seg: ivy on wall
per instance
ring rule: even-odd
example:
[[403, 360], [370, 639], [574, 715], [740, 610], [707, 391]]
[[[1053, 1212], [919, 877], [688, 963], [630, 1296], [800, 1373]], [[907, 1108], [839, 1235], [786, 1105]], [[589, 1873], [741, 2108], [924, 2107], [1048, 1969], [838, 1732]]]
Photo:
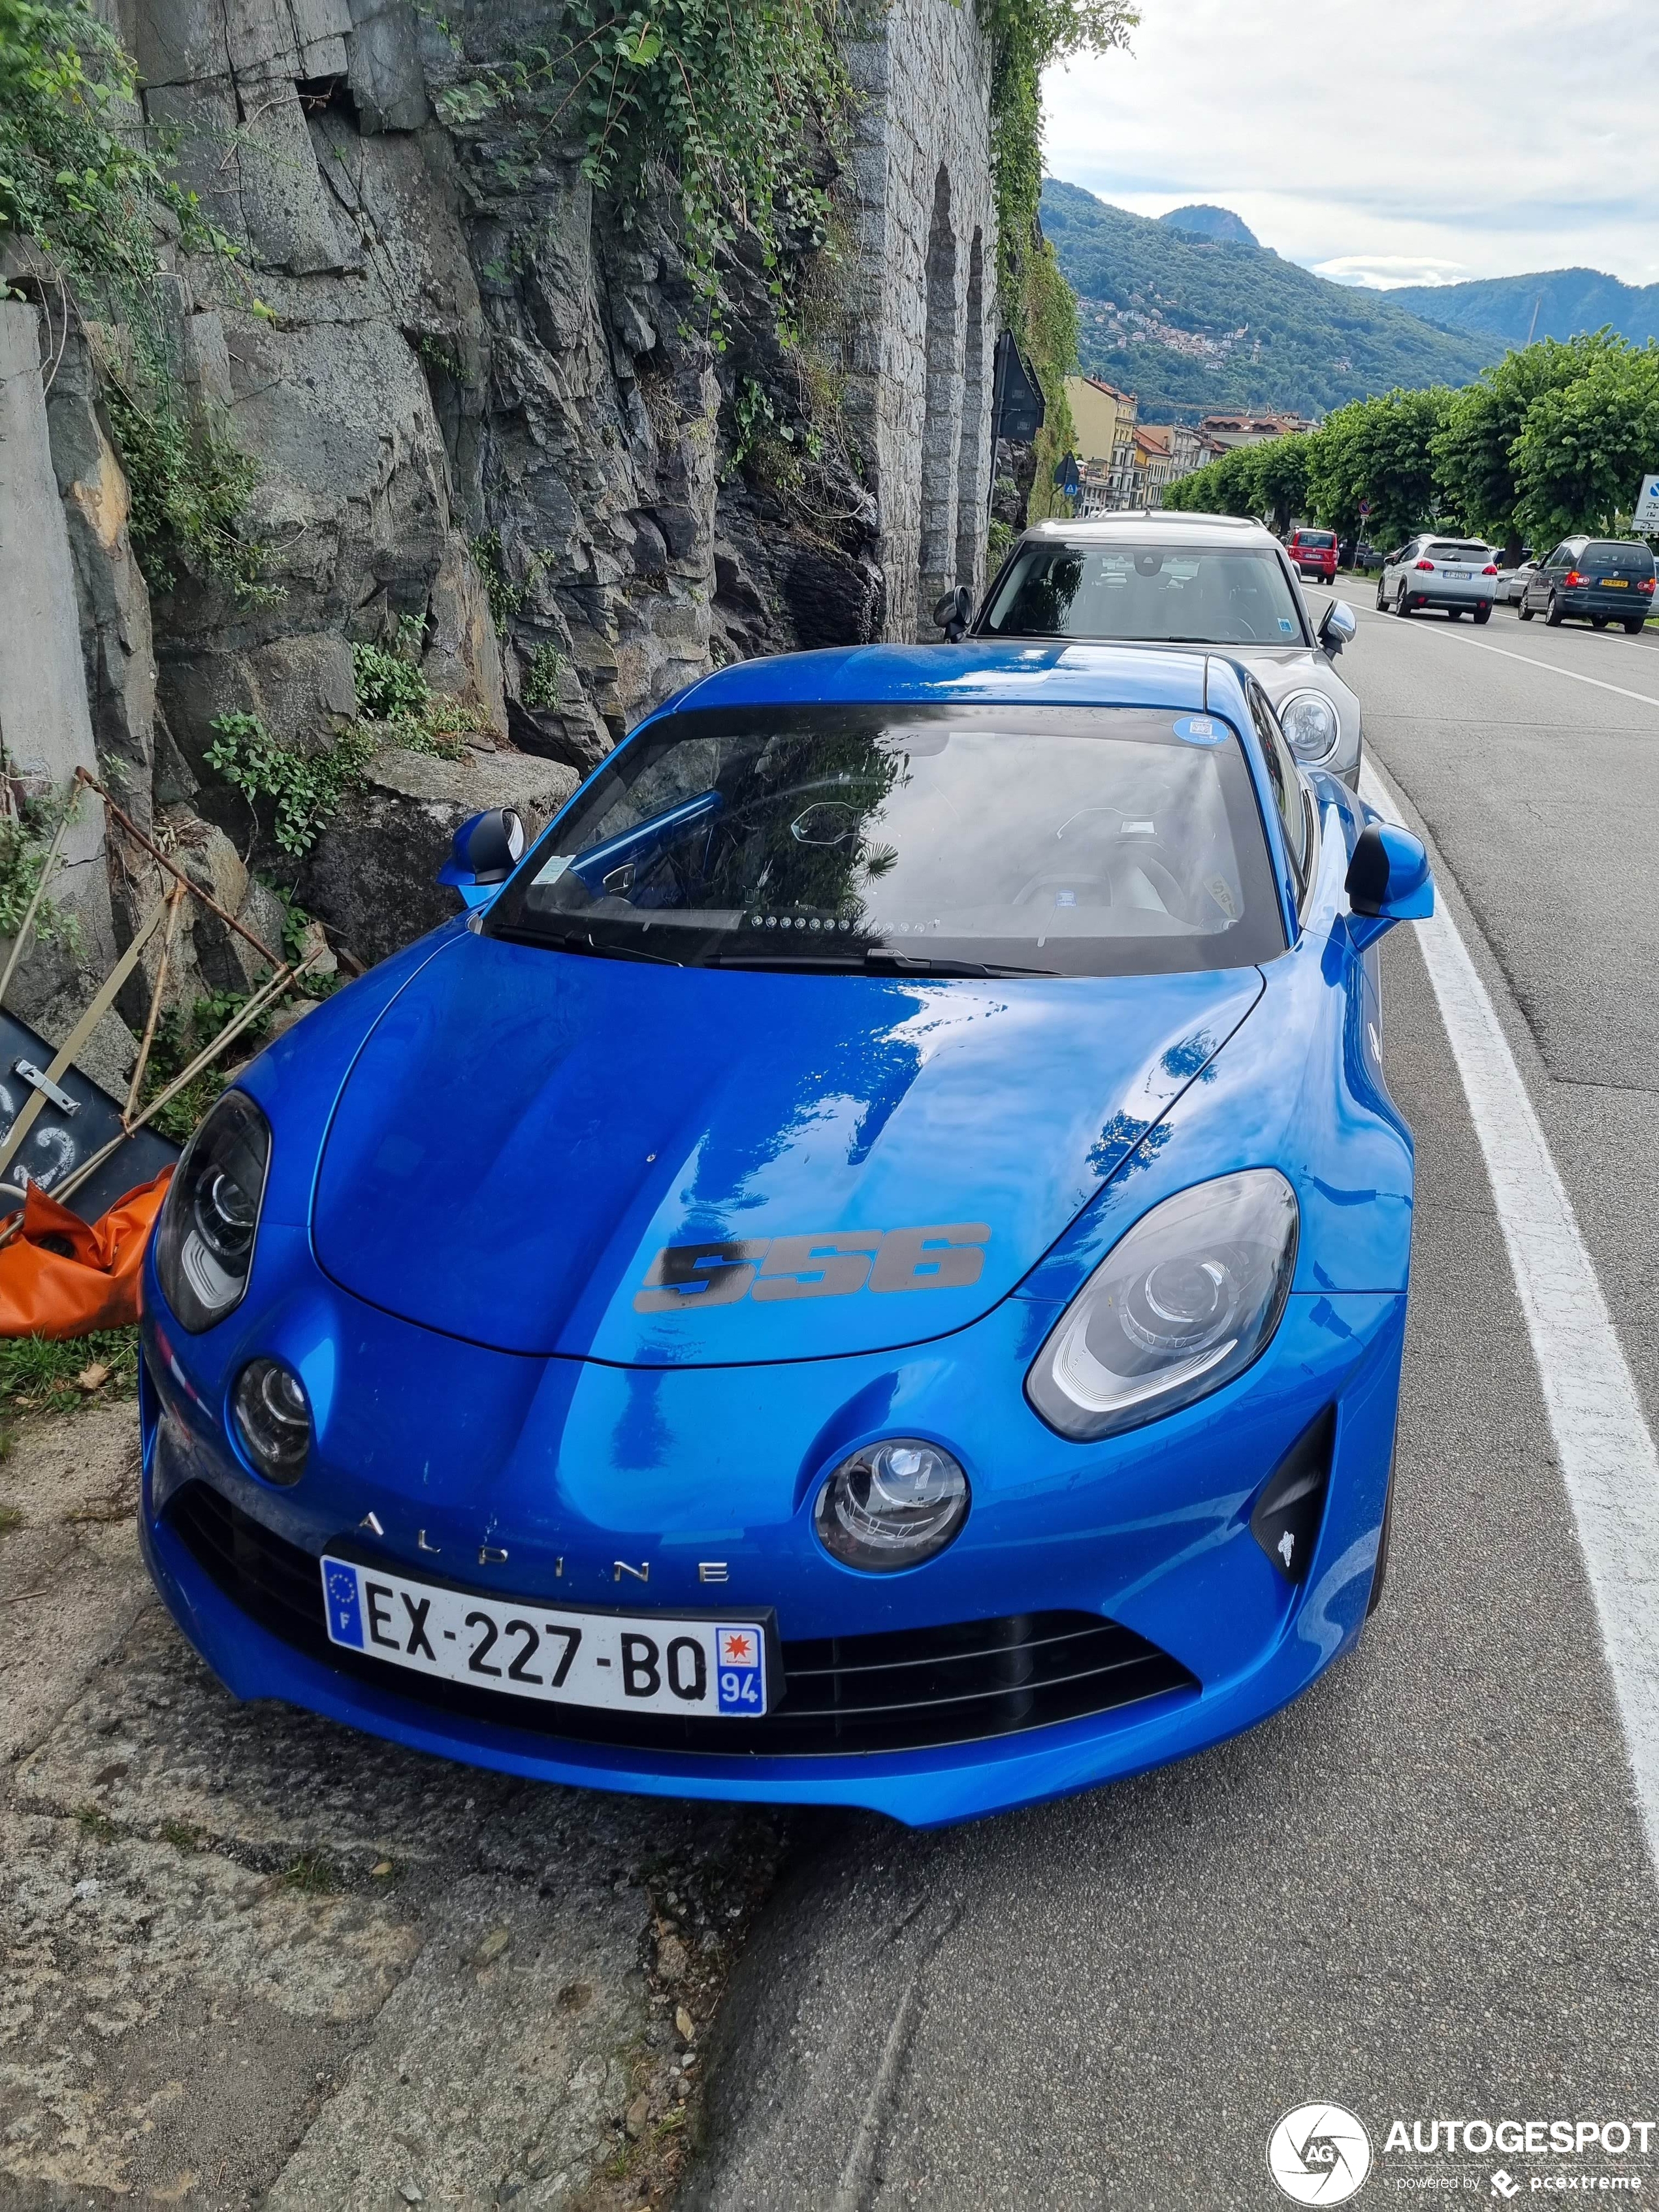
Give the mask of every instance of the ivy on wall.
[[165, 587], [175, 580], [175, 564], [226, 586], [242, 605], [265, 600], [265, 550], [241, 526], [256, 471], [222, 429], [194, 418], [177, 381], [158, 240], [165, 229], [185, 252], [233, 260], [235, 249], [174, 179], [166, 146], [148, 131], [137, 104], [136, 68], [117, 35], [82, 1], [0, 0], [0, 242], [13, 242], [14, 284], [26, 283], [55, 316], [63, 338], [70, 317], [82, 323], [98, 360], [109, 419], [131, 488], [131, 535], [151, 582]]
[[830, 193], [852, 100], [842, 46], [861, 19], [844, 0], [654, 0], [654, 5], [616, 8], [601, 0], [568, 0], [554, 45], [525, 49], [509, 62], [472, 70], [436, 97], [442, 119], [459, 128], [501, 109], [540, 139], [559, 133], [584, 145], [583, 173], [627, 210], [661, 180], [672, 183], [682, 207], [687, 272], [718, 339], [726, 303], [722, 270], [742, 236], [751, 241], [779, 311], [787, 317], [790, 267], [823, 245], [830, 230]]
[[999, 230], [999, 282], [1004, 316], [1042, 386], [1046, 421], [1036, 445], [1036, 471], [1028, 509], [1031, 522], [1066, 508], [1053, 482], [1054, 465], [1076, 441], [1064, 381], [1077, 366], [1078, 323], [1075, 297], [1041, 234], [1038, 216], [1042, 171], [1042, 74], [1047, 67], [1086, 55], [1102, 56], [1126, 47], [1139, 16], [1128, 0], [980, 0], [981, 20], [992, 49], [991, 151]]

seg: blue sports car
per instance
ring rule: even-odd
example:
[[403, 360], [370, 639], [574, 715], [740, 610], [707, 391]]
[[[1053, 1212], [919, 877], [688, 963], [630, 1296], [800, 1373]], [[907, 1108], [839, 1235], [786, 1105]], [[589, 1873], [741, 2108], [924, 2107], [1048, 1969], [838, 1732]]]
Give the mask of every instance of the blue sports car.
[[682, 692], [607, 758], [528, 852], [515, 817], [475, 817], [446, 870], [468, 910], [333, 998], [264, 1052], [208, 1115], [177, 1172], [146, 1263], [142, 1540], [179, 1626], [236, 1695], [278, 1698], [427, 1751], [547, 1779], [672, 1795], [858, 1804], [929, 1826], [1075, 1790], [1211, 1745], [1285, 1705], [1358, 1636], [1383, 1574], [1409, 1257], [1413, 1145], [1382, 1080], [1372, 940], [1432, 908], [1424, 849], [1291, 755], [1261, 687], [1224, 655], [979, 641], [970, 648], [868, 647], [738, 665]]

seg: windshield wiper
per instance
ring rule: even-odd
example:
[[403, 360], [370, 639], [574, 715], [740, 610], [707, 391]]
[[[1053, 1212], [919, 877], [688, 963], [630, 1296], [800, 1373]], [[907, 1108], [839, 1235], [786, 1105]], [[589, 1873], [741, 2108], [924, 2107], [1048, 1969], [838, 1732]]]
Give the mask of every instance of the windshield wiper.
[[591, 934], [580, 935], [501, 927], [491, 930], [489, 934], [502, 940], [543, 949], [555, 949], [600, 958], [611, 957], [683, 967], [687, 963], [671, 956], [623, 944], [599, 945], [594, 943]]
[[1031, 968], [896, 952], [878, 947], [867, 949], [860, 961], [848, 957], [815, 957], [804, 949], [800, 953], [725, 952], [715, 954], [708, 964], [740, 968], [812, 972], [877, 973], [889, 969], [899, 975], [946, 978], [998, 978], [1020, 976], [1055, 976], [1060, 971], [1047, 968]]
[[1036, 968], [904, 954], [876, 948], [866, 953], [866, 963], [879, 963], [891, 965], [899, 972], [951, 977], [975, 977], [1054, 976], [1060, 972], [1049, 968]]

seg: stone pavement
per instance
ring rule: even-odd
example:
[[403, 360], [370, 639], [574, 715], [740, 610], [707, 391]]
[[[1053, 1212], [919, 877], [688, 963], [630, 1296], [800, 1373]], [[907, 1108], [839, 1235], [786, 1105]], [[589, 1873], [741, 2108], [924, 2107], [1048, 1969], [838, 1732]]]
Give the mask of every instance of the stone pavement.
[[148, 2203], [309, 2212], [398, 2212], [413, 2204], [601, 2211], [665, 2200], [697, 2120], [698, 2039], [780, 1853], [771, 1819], [539, 1787], [408, 1753], [276, 1705], [238, 1705], [196, 1661], [150, 1592], [136, 1547], [137, 1419], [129, 1402], [29, 1426], [0, 1468], [0, 2208]]

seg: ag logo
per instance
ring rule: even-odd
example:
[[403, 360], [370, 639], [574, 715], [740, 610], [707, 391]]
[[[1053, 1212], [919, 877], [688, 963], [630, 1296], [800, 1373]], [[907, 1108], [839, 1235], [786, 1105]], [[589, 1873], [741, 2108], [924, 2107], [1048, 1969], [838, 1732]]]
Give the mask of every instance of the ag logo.
[[1269, 2172], [1282, 2194], [1297, 2205], [1340, 2205], [1358, 2193], [1370, 2170], [1373, 2150], [1362, 2122], [1341, 2106], [1315, 2102], [1295, 2109], [1281, 2118], [1269, 2138], [1267, 2156]]

